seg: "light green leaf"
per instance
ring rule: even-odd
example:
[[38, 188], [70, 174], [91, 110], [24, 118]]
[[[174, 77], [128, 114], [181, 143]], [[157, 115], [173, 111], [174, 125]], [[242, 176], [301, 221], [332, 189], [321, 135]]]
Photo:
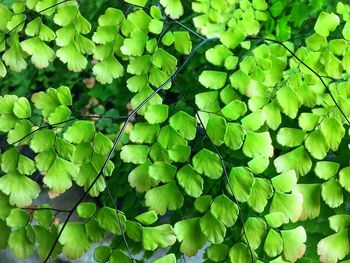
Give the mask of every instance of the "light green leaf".
[[143, 227], [142, 243], [143, 249], [153, 251], [159, 247], [160, 248], [164, 248], [173, 245], [176, 241], [176, 237], [173, 229], [171, 225], [165, 224], [154, 227]]
[[176, 145], [174, 146], [168, 150], [168, 152], [170, 160], [174, 161], [175, 162], [185, 162], [189, 159], [191, 152], [191, 147], [186, 145]]
[[211, 206], [211, 211], [213, 215], [217, 218], [227, 227], [232, 227], [235, 223], [238, 217], [239, 211], [238, 206], [225, 195], [223, 194], [215, 198]]
[[174, 226], [174, 231], [176, 235], [179, 242], [181, 242], [180, 251], [187, 256], [193, 256], [197, 254], [198, 250], [203, 247], [207, 240], [206, 236], [202, 232], [200, 225], [200, 221], [199, 217], [194, 217], [196, 218], [187, 219], [176, 222]]
[[283, 247], [283, 241], [280, 234], [273, 229], [270, 229], [266, 237], [264, 244], [264, 252], [270, 257], [275, 257], [282, 253]]
[[225, 244], [211, 244], [206, 250], [207, 255], [209, 259], [215, 262], [217, 262], [224, 261], [226, 258], [228, 254], [228, 246]]
[[284, 224], [287, 224], [289, 221], [288, 217], [283, 213], [281, 212], [273, 212], [264, 216], [266, 221], [270, 227], [277, 228]]
[[244, 244], [242, 242], [238, 242], [230, 249], [229, 256], [231, 262], [240, 263], [253, 263], [252, 260], [251, 252], [250, 252], [248, 247]]
[[339, 182], [342, 187], [345, 188], [346, 191], [350, 193], [350, 167], [344, 167], [339, 173]]
[[233, 100], [224, 107], [221, 111], [224, 116], [225, 117], [231, 120], [237, 120], [240, 116], [244, 115], [247, 110], [246, 104], [243, 102], [239, 100]]
[[350, 222], [350, 215], [344, 214], [336, 214], [338, 215], [334, 215], [328, 218], [329, 222], [329, 225], [331, 229], [337, 232], [338, 232], [345, 229], [349, 226]]
[[[277, 91], [277, 100], [278, 102], [281, 107], [282, 112], [288, 116], [289, 118], [293, 119], [297, 116], [298, 110], [300, 106], [300, 102], [298, 96], [294, 90], [290, 87], [286, 85], [285, 85]], [[290, 98], [294, 98], [295, 99], [290, 99]]]
[[193, 167], [189, 165], [184, 165], [178, 172], [176, 176], [178, 181], [179, 185], [184, 188], [185, 191], [188, 195], [196, 198], [200, 196], [202, 192], [203, 188], [204, 181], [200, 175], [194, 171]]
[[215, 90], [221, 89], [225, 84], [226, 83], [227, 73], [225, 72], [218, 71], [214, 71], [204, 70], [199, 76], [199, 81], [204, 87]]
[[305, 136], [305, 132], [303, 130], [292, 128], [280, 128], [277, 135], [277, 141], [280, 145], [289, 147], [293, 147], [301, 145], [304, 140]]
[[175, 254], [171, 253], [172, 254], [169, 254], [158, 259], [153, 262], [155, 263], [176, 263], [176, 259]]
[[237, 200], [241, 202], [246, 202], [248, 199], [252, 191], [252, 188], [254, 183], [254, 179], [255, 179], [253, 175], [249, 170], [244, 167], [233, 167], [230, 172], [229, 177], [230, 183], [233, 189], [234, 194]]
[[243, 145], [243, 153], [247, 156], [253, 158], [262, 156], [263, 157], [272, 157], [274, 149], [273, 150], [272, 141], [269, 132], [265, 132], [257, 133], [248, 131]]
[[7, 138], [7, 142], [10, 144], [12, 144], [16, 143], [16, 145], [19, 143], [23, 144], [27, 144], [28, 140], [29, 140], [27, 136], [30, 134], [32, 127], [31, 123], [27, 120], [20, 120], [15, 124], [14, 129], [13, 129], [8, 132]]
[[305, 141], [305, 146], [306, 148], [314, 158], [318, 159], [322, 159], [326, 156], [329, 149], [329, 146], [323, 134], [320, 130], [315, 130], [310, 133], [307, 137]]
[[247, 237], [247, 241], [248, 241], [252, 249], [257, 249], [260, 245], [262, 242], [264, 236], [265, 236], [267, 229], [266, 223], [261, 219], [259, 218], [249, 217], [245, 223], [244, 225], [245, 231]]
[[193, 166], [196, 171], [201, 174], [203, 174], [212, 179], [217, 179], [221, 177], [223, 170], [222, 166], [221, 161], [218, 155], [215, 153], [206, 149], [203, 149], [195, 155], [192, 160]]
[[107, 262], [112, 252], [110, 247], [108, 246], [99, 246], [95, 248], [93, 256], [95, 261], [99, 263]]
[[138, 164], [142, 164], [146, 162], [149, 151], [149, 147], [144, 145], [126, 145], [121, 148], [120, 158], [124, 161], [124, 162]]
[[147, 109], [144, 116], [148, 123], [152, 124], [161, 123], [165, 121], [167, 119], [168, 115], [168, 105], [150, 105]]
[[11, 171], [0, 178], [0, 190], [4, 193], [9, 196], [9, 203], [18, 207], [25, 207], [31, 205], [33, 199], [37, 198], [40, 192], [40, 186], [34, 181], [30, 179], [26, 176], [20, 174], [16, 171]]
[[302, 211], [301, 215], [299, 219], [300, 220], [302, 221], [308, 219], [313, 219], [319, 216], [320, 212], [320, 205], [321, 185], [319, 184], [297, 184], [295, 188], [293, 189], [293, 193], [299, 193], [303, 195]]
[[174, 38], [174, 45], [176, 50], [181, 54], [186, 54], [186, 55], [190, 54], [190, 53], [192, 49], [192, 41], [191, 43], [189, 32], [185, 31], [175, 31], [177, 32], [173, 32]]
[[177, 19], [184, 14], [184, 10], [180, 0], [160, 0], [160, 4], [165, 8], [165, 13], [171, 17], [173, 19]]
[[118, 78], [124, 75], [124, 69], [123, 67], [117, 59], [113, 56], [109, 56], [109, 57], [98, 63], [93, 67], [93, 73], [96, 77], [97, 81], [98, 81], [103, 84], [109, 84], [113, 82], [113, 80]]
[[158, 217], [156, 213], [152, 210], [147, 212], [146, 212], [139, 215], [135, 217], [135, 219], [144, 225], [148, 225], [152, 224], [158, 220]]
[[146, 122], [139, 122], [134, 125], [133, 128], [130, 133], [129, 137], [130, 141], [134, 142], [135, 143], [146, 143], [150, 144], [154, 142], [157, 137], [158, 134], [160, 129], [158, 124], [150, 124]]
[[318, 162], [317, 162], [315, 167], [314, 170], [315, 174], [320, 178], [326, 180], [328, 180], [336, 175], [338, 171], [340, 164], [334, 162], [326, 161], [320, 161]]
[[226, 58], [232, 55], [232, 52], [224, 46], [222, 45], [216, 45], [216, 46], [207, 50], [205, 54], [207, 61], [216, 66], [223, 66], [224, 62]]
[[17, 168], [19, 172], [19, 173], [23, 174], [28, 175], [28, 176], [33, 174], [36, 169], [35, 170], [35, 165], [34, 161], [29, 158], [25, 156], [20, 154], [18, 160], [18, 164]]
[[96, 217], [97, 221], [101, 228], [102, 228], [116, 235], [121, 235], [125, 230], [126, 219], [123, 213], [119, 211], [114, 210], [113, 208], [107, 207], [102, 207], [98, 212]]
[[[159, 134], [158, 139], [157, 141], [161, 143], [161, 145], [167, 149], [171, 148], [177, 145], [187, 145], [187, 142], [185, 138], [171, 126], [169, 125], [165, 125], [167, 126], [163, 126]], [[189, 130], [192, 131], [193, 126]], [[186, 130], [187, 133], [189, 131], [187, 130]]]
[[179, 111], [171, 117], [170, 116], [169, 122], [172, 127], [187, 139], [192, 141], [195, 137], [196, 133], [196, 127], [197, 123], [195, 118], [185, 112], [181, 111]]
[[242, 125], [248, 130], [252, 131], [256, 131], [262, 127], [265, 121], [265, 117], [263, 112], [262, 110], [258, 110], [258, 111], [253, 112], [246, 116], [241, 120]]
[[333, 178], [322, 184], [322, 189], [321, 193], [322, 197], [326, 204], [332, 208], [334, 208], [340, 206], [343, 202], [343, 194], [342, 189], [338, 181], [334, 178]]
[[209, 195], [202, 195], [195, 199], [194, 206], [196, 210], [202, 213], [205, 213], [209, 208], [212, 202], [212, 197]]
[[27, 236], [26, 228], [22, 227], [15, 230], [11, 232], [11, 233], [8, 240], [8, 245], [12, 252], [15, 256], [21, 259], [25, 259], [29, 257], [35, 251], [35, 247], [34, 243], [29, 240]]
[[133, 5], [144, 7], [146, 5], [147, 1], [148, 0], [126, 0], [125, 2], [129, 3]]
[[332, 151], [337, 151], [338, 147], [341, 142], [341, 141], [345, 134], [345, 130], [343, 126], [340, 124], [338, 120], [333, 117], [328, 117], [321, 122], [320, 128], [325, 138], [325, 139], [329, 146]]
[[270, 182], [265, 179], [259, 178], [255, 178], [254, 181], [252, 188], [251, 193], [248, 199], [248, 205], [255, 211], [259, 213], [263, 212], [267, 204], [268, 200], [272, 197], [273, 191], [272, 187]]
[[77, 208], [77, 213], [79, 216], [80, 217], [85, 218], [89, 218], [93, 216], [95, 214], [96, 210], [96, 204], [91, 202], [83, 202], [79, 204]]
[[93, 123], [89, 121], [83, 121], [79, 120], [79, 121], [74, 122], [74, 124], [68, 128], [65, 132], [63, 136], [66, 141], [77, 144], [84, 142], [88, 142], [92, 140], [94, 138], [95, 134], [95, 129]]
[[281, 174], [276, 176], [271, 179], [271, 182], [273, 186], [277, 191], [286, 193], [291, 191], [295, 187], [298, 180], [297, 176], [294, 170], [290, 170], [282, 173]]
[[79, 222], [68, 222], [63, 231], [61, 237], [60, 235], [59, 241], [63, 246], [62, 251], [68, 258], [72, 259], [76, 259], [80, 258], [83, 254], [89, 250], [91, 245], [91, 241], [88, 238], [84, 224]]
[[328, 37], [327, 36], [330, 34], [328, 33], [334, 31], [339, 24], [340, 23], [340, 19], [339, 18], [336, 14], [332, 13], [321, 12], [319, 15], [314, 27], [315, 31], [322, 36]]
[[152, 189], [147, 191], [145, 195], [145, 204], [151, 209], [155, 211], [158, 215], [163, 215], [169, 210], [176, 210], [180, 208], [183, 204], [184, 198], [182, 194], [179, 190], [174, 181], [173, 181], [164, 185], [156, 187]]
[[38, 37], [34, 37], [25, 40], [21, 42], [21, 48], [27, 53], [31, 56], [31, 60], [34, 65], [38, 68], [45, 68], [49, 66], [49, 63], [53, 61], [55, 57], [55, 52]]
[[280, 212], [282, 213], [289, 218], [292, 222], [296, 222], [300, 217], [302, 212], [302, 205], [303, 198], [302, 194], [298, 193], [296, 193], [288, 194], [279, 192], [275, 192], [274, 196], [273, 196], [270, 208], [270, 213], [276, 212]]
[[18, 118], [27, 118], [31, 117], [31, 107], [28, 101], [25, 97], [21, 97], [14, 103], [13, 112]]
[[145, 192], [149, 190], [150, 188], [156, 184], [154, 180], [148, 174], [148, 169], [151, 164], [149, 160], [138, 166], [133, 170], [129, 173], [128, 180], [131, 186], [132, 187], [136, 188], [137, 193], [138, 192]]
[[337, 262], [345, 257], [350, 251], [349, 239], [348, 234], [348, 230], [346, 229], [339, 232], [322, 239], [320, 241], [317, 246], [317, 252], [320, 257], [320, 261], [325, 263], [332, 262]]
[[312, 162], [309, 156], [305, 150], [303, 146], [299, 146], [299, 147], [289, 152], [278, 157], [274, 160], [274, 164], [278, 173], [285, 172], [290, 170], [294, 170], [297, 174], [299, 176], [303, 176], [309, 172], [311, 168], [312, 164]]
[[11, 147], [11, 148], [5, 151], [1, 157], [1, 170], [5, 173], [7, 173], [16, 169], [18, 162], [19, 157], [20, 155], [16, 147]]
[[236, 31], [227, 31], [221, 35], [220, 40], [223, 45], [230, 49], [234, 49], [245, 39], [245, 35], [238, 29], [234, 30]]
[[238, 124], [234, 123], [227, 123], [226, 128], [226, 132], [224, 138], [225, 145], [226, 145], [233, 150], [237, 150], [240, 149], [243, 143], [245, 132], [242, 126]]
[[225, 118], [222, 117], [217, 115], [210, 115], [209, 119], [206, 126], [206, 131], [210, 140], [216, 145], [219, 146], [223, 144], [224, 143], [224, 139], [225, 137], [227, 124]]
[[281, 234], [283, 242], [284, 247], [283, 252], [284, 257], [288, 260], [294, 262], [303, 256], [306, 250], [306, 247], [304, 243], [305, 243], [307, 238], [305, 230], [302, 226], [297, 227], [297, 228], [289, 230], [281, 230]]
[[86, 68], [87, 64], [87, 60], [83, 54], [80, 51], [74, 42], [71, 42], [70, 44], [59, 49], [56, 52], [57, 57], [64, 63], [67, 64], [68, 69], [74, 72], [79, 72]]
[[216, 112], [220, 111], [220, 108], [218, 100], [218, 92], [216, 91], [212, 91], [208, 92], [198, 93], [195, 95], [195, 103], [199, 109], [208, 112], [212, 112], [216, 113]]
[[15, 227], [17, 228], [21, 227], [25, 227], [29, 220], [29, 216], [26, 212], [19, 208], [13, 208], [10, 213], [6, 219], [6, 224], [10, 227]]
[[211, 243], [216, 244], [222, 243], [226, 234], [226, 228], [210, 211], [205, 214], [205, 215], [201, 217], [199, 221], [201, 230], [202, 232], [208, 239]]
[[165, 162], [154, 162], [148, 169], [148, 173], [150, 177], [158, 181], [164, 182], [164, 183], [172, 181], [174, 179], [176, 172], [177, 169], [176, 166], [170, 164]]

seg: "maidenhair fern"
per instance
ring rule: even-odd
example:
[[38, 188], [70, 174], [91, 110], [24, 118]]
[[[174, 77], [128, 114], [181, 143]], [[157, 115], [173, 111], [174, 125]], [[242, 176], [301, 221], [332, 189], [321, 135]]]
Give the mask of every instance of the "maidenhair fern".
[[[321, 0], [302, 2], [295, 1], [235, 0], [156, 1], [132, 0], [102, 3], [90, 22], [84, 10], [84, 1], [66, 0], [12, 0], [0, 4], [0, 76], [4, 79], [33, 65], [43, 71], [55, 64], [64, 64], [68, 71], [89, 75], [103, 85], [117, 83], [121, 87], [119, 97], [127, 95], [129, 111], [128, 116], [79, 114], [75, 109], [79, 94], [73, 93], [62, 78], [60, 87], [45, 87], [27, 97], [8, 94], [0, 96], [0, 129], [2, 138], [0, 160], [0, 248], [10, 248], [16, 257], [24, 259], [36, 252], [42, 262], [48, 262], [63, 254], [72, 259], [78, 259], [96, 243], [105, 242], [94, 250], [95, 262], [143, 262], [133, 256], [143, 250], [145, 258], [160, 248], [167, 248], [167, 254], [153, 262], [174, 262], [184, 255], [191, 257], [204, 250], [203, 262], [348, 262], [350, 256], [348, 231], [350, 223], [349, 209], [350, 175], [348, 156], [348, 127], [350, 123], [350, 85], [348, 81], [350, 70], [350, 6], [340, 2], [335, 6]], [[67, 210], [60, 210], [47, 204], [33, 205], [44, 187], [48, 187], [50, 198], [65, 194], [75, 183], [85, 191], [75, 204], [67, 204]], [[119, 130], [104, 131], [99, 122], [107, 117], [120, 125]], [[130, 195], [136, 197], [133, 211], [124, 210], [122, 204]], [[120, 192], [110, 186], [111, 181], [126, 182], [125, 189]], [[66, 214], [65, 222], [57, 222], [58, 213]], [[95, 203], [84, 200], [88, 195], [100, 199]], [[79, 220], [71, 220], [73, 214], [77, 214]], [[108, 204], [101, 196], [109, 198]]]

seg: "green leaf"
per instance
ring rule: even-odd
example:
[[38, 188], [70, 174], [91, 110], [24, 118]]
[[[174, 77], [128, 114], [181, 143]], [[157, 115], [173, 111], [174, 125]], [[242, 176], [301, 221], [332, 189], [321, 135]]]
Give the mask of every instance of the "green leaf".
[[292, 128], [280, 128], [277, 135], [277, 141], [280, 145], [289, 147], [293, 147], [301, 145], [303, 142], [305, 137], [305, 133], [303, 130]]
[[101, 263], [107, 262], [109, 258], [112, 253], [111, 248], [108, 246], [99, 246], [95, 248], [93, 256], [95, 261]]
[[339, 173], [339, 182], [342, 187], [348, 192], [350, 192], [350, 167], [344, 167]]
[[96, 133], [93, 143], [94, 150], [98, 153], [102, 155], [108, 155], [110, 151], [111, 151], [113, 147], [113, 143], [108, 137], [104, 135], [100, 132]]
[[306, 148], [314, 158], [318, 159], [322, 159], [326, 156], [329, 149], [329, 146], [321, 130], [315, 130], [310, 133], [307, 137], [305, 141], [305, 146]]
[[295, 261], [303, 256], [306, 250], [306, 247], [304, 243], [306, 242], [307, 236], [305, 230], [302, 226], [297, 227], [297, 228], [289, 230], [281, 230], [281, 234], [284, 248], [283, 249], [283, 254], [286, 259], [290, 261], [295, 262]]
[[227, 125], [226, 121], [223, 117], [215, 115], [211, 115], [207, 123], [206, 127], [206, 131], [210, 140], [216, 145], [218, 146], [223, 145], [226, 132], [226, 129]]
[[284, 213], [280, 212], [273, 212], [266, 215], [265, 214], [265, 219], [269, 226], [276, 228], [277, 228], [284, 224], [287, 224], [289, 220], [287, 216]]
[[319, 184], [297, 184], [295, 188], [294, 187], [293, 192], [302, 194], [303, 198], [302, 208], [302, 212], [300, 217], [299, 220], [313, 219], [319, 216], [320, 212], [320, 205], [321, 185]]
[[135, 241], [140, 242], [142, 237], [142, 228], [141, 224], [138, 223], [133, 221], [127, 220], [126, 225], [126, 233], [131, 239]]
[[38, 210], [34, 211], [34, 218], [39, 224], [41, 226], [45, 228], [49, 228], [50, 227], [52, 223], [53, 217], [52, 211], [49, 209], [52, 208], [48, 205], [41, 205]]
[[194, 217], [196, 218], [187, 219], [176, 222], [174, 226], [174, 231], [176, 235], [179, 242], [181, 242], [180, 251], [187, 256], [193, 256], [197, 254], [199, 250], [203, 247], [207, 240], [206, 236], [202, 233], [200, 225], [200, 221], [199, 217]]
[[50, 62], [52, 62], [55, 58], [55, 52], [38, 37], [34, 37], [25, 40], [21, 42], [21, 48], [27, 53], [31, 56], [31, 60], [34, 65], [38, 68], [44, 68], [48, 67]]
[[334, 31], [339, 24], [340, 23], [340, 19], [339, 18], [336, 14], [332, 13], [321, 12], [319, 15], [314, 27], [315, 31], [322, 36], [328, 37], [327, 36], [330, 34], [328, 33]]
[[173, 180], [175, 176], [177, 168], [174, 166], [168, 163], [164, 162], [156, 162], [150, 166], [149, 167], [148, 172], [149, 176], [158, 181], [165, 182], [163, 183], [169, 182]]
[[332, 151], [337, 151], [338, 147], [341, 142], [341, 141], [345, 134], [345, 130], [343, 126], [340, 124], [338, 120], [333, 117], [328, 117], [321, 122], [320, 129], [325, 138], [326, 142], [328, 143], [329, 147]]
[[253, 112], [246, 116], [241, 120], [242, 125], [248, 130], [252, 131], [256, 131], [262, 127], [265, 121], [265, 117], [263, 112], [262, 110], [258, 110], [258, 111]]
[[196, 119], [185, 112], [181, 111], [179, 111], [171, 117], [170, 116], [169, 122], [172, 127], [187, 139], [192, 141], [195, 137], [196, 133], [196, 128], [197, 122], [196, 124]]
[[153, 251], [159, 247], [160, 248], [164, 248], [173, 245], [176, 241], [176, 237], [173, 229], [171, 225], [165, 224], [154, 227], [143, 227], [142, 243], [143, 249]]
[[177, 19], [184, 14], [184, 10], [180, 0], [160, 0], [160, 4], [165, 8], [165, 13], [171, 17], [173, 19]]
[[245, 39], [245, 35], [238, 29], [239, 30], [231, 31], [227, 31], [221, 35], [220, 40], [223, 45], [230, 49], [234, 49]]
[[152, 19], [149, 24], [149, 28], [150, 32], [154, 33], [155, 34], [160, 34], [162, 32], [163, 28], [163, 21], [156, 19]]
[[93, 123], [89, 121], [83, 121], [79, 120], [79, 121], [74, 122], [74, 124], [68, 128], [65, 132], [63, 136], [66, 141], [77, 144], [84, 142], [89, 142], [94, 138], [95, 134], [95, 129]]
[[150, 225], [157, 221], [158, 220], [158, 216], [157, 215], [153, 210], [146, 212], [139, 215], [135, 217], [135, 219], [144, 225]]
[[160, 129], [158, 124], [151, 124], [144, 122], [139, 122], [141, 123], [136, 123], [130, 133], [129, 138], [132, 142], [141, 143], [153, 143], [156, 138], [158, 134]]
[[174, 38], [174, 45], [176, 50], [181, 54], [186, 54], [186, 55], [190, 54], [190, 53], [192, 49], [192, 41], [191, 43], [189, 32], [185, 31], [175, 31], [177, 32], [173, 32]]
[[44, 176], [43, 181], [47, 186], [53, 190], [58, 194], [65, 192], [68, 189], [72, 186], [72, 178], [73, 178], [78, 174], [79, 168], [72, 163], [61, 158], [57, 156], [48, 170], [46, 175]]
[[222, 243], [226, 234], [226, 228], [210, 211], [205, 214], [205, 215], [201, 217], [199, 221], [201, 230], [202, 232], [208, 239], [211, 243], [216, 244]]
[[32, 127], [29, 121], [27, 120], [21, 120], [17, 122], [12, 130], [8, 132], [7, 141], [10, 144], [18, 144], [20, 141], [21, 143], [22, 144], [26, 144], [28, 140], [27, 141], [27, 136], [30, 134]]
[[196, 198], [200, 196], [202, 193], [204, 181], [200, 175], [194, 171], [193, 167], [189, 165], [184, 165], [178, 172], [176, 176], [180, 186], [184, 188], [185, 191], [188, 195]]
[[226, 58], [232, 55], [232, 52], [224, 46], [222, 45], [216, 45], [216, 46], [207, 50], [205, 54], [207, 61], [216, 66], [223, 66], [224, 62]]
[[278, 173], [294, 170], [297, 174], [299, 176], [303, 176], [309, 172], [311, 168], [312, 164], [312, 162], [309, 156], [305, 150], [303, 146], [299, 146], [299, 147], [289, 152], [278, 157], [274, 160], [274, 164]]
[[239, 100], [233, 100], [224, 107], [221, 111], [224, 116], [225, 117], [231, 120], [236, 120], [240, 117], [246, 113], [247, 109], [246, 104], [243, 102]]
[[25, 176], [20, 174], [15, 170], [6, 174], [0, 178], [0, 190], [4, 193], [9, 196], [9, 204], [19, 207], [25, 207], [31, 205], [33, 199], [37, 198], [40, 192], [40, 186], [34, 181]]
[[77, 214], [82, 218], [87, 218], [87, 219], [91, 217], [95, 214], [96, 210], [96, 204], [91, 202], [83, 202], [79, 204], [77, 208]]
[[68, 222], [63, 231], [59, 239], [59, 243], [63, 245], [62, 251], [68, 258], [72, 259], [76, 259], [80, 258], [83, 254], [89, 250], [91, 245], [91, 241], [89, 241], [84, 224], [79, 222]]
[[11, 250], [12, 250], [13, 255], [21, 259], [25, 259], [29, 257], [35, 251], [35, 247], [34, 243], [29, 240], [27, 236], [26, 228], [22, 227], [15, 230], [11, 232], [11, 233], [8, 240], [8, 245]]
[[215, 90], [221, 89], [225, 85], [227, 76], [227, 72], [215, 71], [204, 70], [199, 76], [199, 81], [204, 87]]
[[269, 164], [269, 159], [268, 157], [264, 157], [258, 156], [248, 162], [248, 166], [252, 171], [254, 173], [258, 174], [262, 173], [268, 168]]
[[252, 260], [251, 252], [250, 252], [248, 247], [244, 244], [240, 242], [238, 242], [230, 249], [229, 256], [231, 262], [240, 263], [253, 263]]
[[174, 161], [175, 162], [185, 162], [189, 159], [191, 152], [191, 147], [186, 145], [176, 145], [174, 146], [168, 150], [168, 152], [170, 160]]
[[148, 0], [126, 0], [125, 2], [129, 3], [133, 5], [144, 7], [146, 5], [147, 1]]
[[251, 192], [248, 198], [248, 205], [255, 211], [259, 213], [263, 212], [267, 204], [269, 198], [270, 199], [271, 198], [273, 194], [273, 190], [270, 182], [265, 179], [259, 178], [255, 178], [254, 181]]
[[0, 238], [0, 248], [3, 249], [7, 248], [8, 246], [8, 240], [11, 232], [11, 228], [8, 227], [4, 221], [0, 220], [0, 231], [2, 234]]
[[211, 206], [211, 211], [213, 215], [217, 218], [227, 227], [232, 227], [235, 223], [238, 217], [239, 211], [238, 206], [225, 195], [223, 194], [215, 198]]
[[155, 263], [176, 263], [176, 259], [175, 254], [171, 253], [172, 254], [169, 254], [158, 259], [153, 262]]
[[167, 149], [171, 148], [177, 145], [187, 145], [187, 142], [185, 138], [171, 126], [169, 125], [165, 125], [167, 126], [163, 126], [159, 134], [158, 139], [157, 141], [161, 143], [161, 145]]
[[195, 199], [194, 206], [196, 210], [202, 213], [205, 213], [209, 208], [212, 202], [212, 197], [209, 195], [202, 195]]
[[339, 232], [322, 239], [320, 241], [317, 246], [317, 252], [320, 257], [320, 261], [323, 262], [336, 262], [339, 260], [343, 259], [350, 251], [348, 232], [348, 230], [346, 229]]
[[124, 162], [138, 164], [142, 164], [146, 162], [149, 151], [149, 147], [148, 146], [140, 145], [126, 145], [121, 148], [120, 158], [121, 158]]
[[156, 184], [154, 180], [148, 174], [148, 169], [151, 164], [149, 160], [148, 160], [141, 165], [140, 165], [130, 172], [129, 177], [128, 175], [128, 180], [131, 186], [132, 187], [136, 188], [137, 193], [138, 192], [145, 192], [149, 190], [150, 188]]
[[224, 138], [225, 145], [227, 145], [230, 149], [235, 150], [236, 150], [240, 149], [243, 144], [243, 141], [245, 136], [245, 132], [242, 126], [238, 124], [234, 123], [227, 123], [226, 128], [226, 132]]
[[161, 123], [165, 121], [167, 119], [168, 115], [168, 106], [166, 105], [150, 105], [147, 109], [144, 116], [148, 123], [152, 124]]
[[[294, 119], [297, 115], [300, 104], [300, 102], [298, 96], [292, 88], [286, 85], [285, 85], [277, 91], [277, 100], [279, 104], [281, 107], [282, 112], [288, 116], [289, 118]], [[290, 98], [294, 98], [295, 99], [290, 99]]]
[[6, 219], [6, 224], [10, 227], [14, 227], [18, 228], [26, 226], [29, 220], [29, 215], [24, 211], [23, 210], [18, 208], [13, 208], [10, 213]]
[[247, 238], [247, 240], [249, 243], [252, 249], [257, 249], [260, 245], [262, 242], [263, 238], [266, 234], [267, 228], [265, 221], [259, 218], [249, 217], [245, 223], [244, 226]]
[[193, 166], [195, 170], [196, 171], [201, 174], [203, 174], [212, 179], [217, 179], [221, 177], [223, 170], [222, 166], [221, 161], [218, 155], [215, 153], [206, 149], [203, 149], [195, 155], [192, 160]]
[[113, 80], [118, 78], [124, 75], [124, 69], [123, 67], [117, 59], [113, 56], [109, 56], [109, 57], [98, 63], [93, 67], [93, 73], [96, 77], [96, 80], [100, 82], [102, 84], [110, 84], [114, 81]]
[[266, 237], [264, 244], [264, 252], [270, 257], [275, 257], [281, 254], [281, 253], [283, 249], [283, 241], [280, 234], [273, 229], [270, 229]]
[[273, 186], [277, 191], [286, 193], [291, 191], [296, 186], [298, 179], [296, 174], [294, 170], [290, 170], [282, 173], [281, 174], [276, 176], [271, 179], [271, 182]]
[[340, 206], [343, 202], [343, 194], [342, 189], [338, 181], [339, 180], [337, 180], [333, 178], [322, 184], [322, 189], [321, 193], [322, 197], [326, 204], [332, 208], [334, 208]]
[[70, 109], [66, 106], [64, 105], [60, 105], [55, 109], [53, 113], [51, 113], [48, 119], [49, 124], [54, 124], [61, 123], [66, 121], [70, 118], [71, 114], [71, 113]]
[[195, 95], [195, 103], [199, 109], [208, 112], [212, 112], [216, 113], [216, 112], [220, 111], [220, 108], [218, 100], [218, 92], [216, 91], [212, 91], [208, 92], [198, 93]]
[[173, 181], [164, 185], [156, 187], [152, 189], [147, 191], [145, 195], [145, 204], [151, 209], [155, 211], [158, 215], [163, 215], [169, 210], [176, 210], [180, 208], [183, 204], [184, 198], [182, 194], [179, 190], [174, 181]]
[[246, 136], [243, 146], [243, 153], [247, 156], [253, 158], [262, 156], [263, 157], [272, 157], [273, 155], [273, 150], [272, 141], [269, 132], [263, 132], [259, 133], [251, 132], [247, 131]]
[[110, 263], [130, 263], [132, 262], [128, 255], [127, 255], [120, 249], [116, 249], [112, 254], [109, 259], [110, 261]]
[[345, 229], [349, 226], [350, 222], [350, 215], [342, 214], [337, 214], [339, 215], [335, 215], [328, 218], [329, 222], [330, 228], [335, 231], [338, 232]]
[[18, 162], [19, 157], [20, 155], [16, 147], [11, 147], [11, 148], [5, 151], [1, 157], [1, 170], [6, 173], [7, 173], [16, 169]]
[[335, 176], [337, 173], [340, 165], [337, 163], [332, 162], [328, 161], [321, 161], [317, 162], [315, 167], [314, 169], [315, 175], [322, 179], [327, 180]]
[[68, 45], [58, 49], [56, 52], [57, 57], [65, 64], [67, 64], [67, 66], [69, 70], [75, 72], [79, 72], [86, 68], [87, 64], [87, 60], [83, 54], [82, 54], [74, 42], [72, 42]]
[[18, 118], [27, 118], [31, 117], [31, 107], [27, 99], [23, 97], [21, 97], [14, 103], [13, 112]]
[[300, 204], [302, 203], [303, 197], [301, 194], [297, 193], [288, 194], [279, 192], [275, 192], [271, 203], [270, 209], [270, 213], [276, 212], [280, 212], [282, 213], [289, 218], [292, 222], [296, 222], [300, 217], [302, 212], [302, 207]]
[[226, 259], [228, 252], [228, 246], [225, 244], [211, 244], [206, 250], [207, 255], [209, 259], [215, 262], [218, 262], [223, 261]]
[[98, 211], [96, 219], [99, 225], [104, 229], [116, 235], [121, 235], [125, 230], [126, 219], [123, 213], [119, 211], [118, 212], [115, 210], [109, 207], [103, 207]]
[[253, 175], [249, 170], [244, 167], [233, 167], [230, 172], [229, 177], [230, 183], [233, 189], [233, 192], [237, 200], [241, 202], [246, 202], [248, 199], [251, 193], [254, 182], [254, 178], [255, 179]]

